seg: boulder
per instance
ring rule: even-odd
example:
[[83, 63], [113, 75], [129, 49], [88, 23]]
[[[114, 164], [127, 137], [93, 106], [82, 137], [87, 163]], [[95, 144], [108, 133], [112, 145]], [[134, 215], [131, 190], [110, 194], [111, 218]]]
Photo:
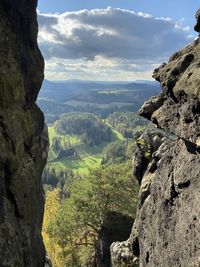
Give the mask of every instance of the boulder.
[[105, 216], [101, 227], [99, 230], [98, 239], [95, 248], [96, 252], [95, 253], [95, 265], [93, 266], [100, 267], [110, 267], [111, 263], [110, 248], [111, 244], [116, 241], [122, 241], [128, 238], [131, 232], [131, 229], [134, 221], [132, 217], [113, 211], [109, 211]]

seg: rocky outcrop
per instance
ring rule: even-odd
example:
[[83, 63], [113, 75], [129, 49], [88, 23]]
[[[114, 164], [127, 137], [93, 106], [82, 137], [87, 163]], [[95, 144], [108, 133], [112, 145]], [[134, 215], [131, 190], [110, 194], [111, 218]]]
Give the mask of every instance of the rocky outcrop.
[[[167, 64], [164, 64], [159, 68], [154, 71], [154, 78], [159, 81], [163, 90], [160, 96], [152, 98], [144, 104], [140, 110], [140, 114], [145, 117], [152, 120], [157, 126], [165, 131], [165, 133], [158, 133], [157, 130], [153, 132], [149, 131], [137, 137], [138, 148], [134, 160], [134, 173], [141, 185], [140, 192], [140, 199], [136, 218], [131, 235], [128, 241], [121, 243], [121, 248], [124, 244], [127, 250], [127, 258], [121, 257], [125, 264], [124, 266], [134, 266], [134, 261], [138, 259], [140, 267], [148, 266], [153, 267], [157, 266], [166, 267], [193, 267], [200, 266], [200, 208], [199, 204], [200, 196], [200, 174], [199, 170], [200, 158], [200, 42], [199, 37], [194, 42], [172, 56]], [[118, 262], [113, 250], [117, 249], [117, 245], [113, 244], [111, 249], [114, 266], [118, 266]], [[196, 30], [200, 32], [199, 10], [196, 15], [197, 21]], [[122, 255], [119, 247], [118, 252]]]
[[197, 22], [194, 28], [195, 31], [200, 32], [200, 7], [196, 13], [196, 16], [195, 17], [197, 21]]
[[45, 252], [41, 236], [42, 219], [43, 215], [44, 197], [41, 181], [41, 175], [46, 162], [48, 142], [47, 129], [44, 124], [44, 118], [42, 113], [35, 103], [43, 78], [44, 63], [37, 44], [37, 32], [36, 9], [37, 1], [27, 0], [0, 0], [0, 30], [1, 34], [0, 41], [0, 149], [0, 266], [25, 267], [37, 267], [44, 266], [45, 262]]
[[105, 216], [102, 224], [98, 234], [98, 239], [96, 243], [95, 250], [95, 258], [93, 266], [100, 267], [110, 267], [111, 265], [110, 247], [113, 242], [116, 241], [122, 241], [128, 238], [131, 232], [131, 229], [134, 221], [132, 217], [117, 212], [111, 211], [110, 210]]
[[175, 134], [194, 143], [198, 142], [198, 139], [200, 135], [200, 119], [199, 115], [200, 111], [200, 106], [199, 102], [200, 94], [199, 88], [200, 88], [199, 70], [200, 64], [200, 39], [198, 39], [182, 50], [174, 54], [169, 60], [168, 64], [164, 64], [159, 68], [154, 71], [153, 77], [160, 82], [164, 93], [157, 97], [157, 105], [155, 105], [155, 98], [152, 98], [144, 104], [140, 111], [140, 114], [149, 119], [150, 118], [158, 127]]

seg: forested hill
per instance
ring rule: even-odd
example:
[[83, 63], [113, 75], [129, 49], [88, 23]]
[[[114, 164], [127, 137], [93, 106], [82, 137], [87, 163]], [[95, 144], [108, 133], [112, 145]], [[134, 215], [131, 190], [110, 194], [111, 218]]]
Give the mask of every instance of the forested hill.
[[99, 115], [105, 119], [110, 113], [128, 111], [136, 112], [145, 100], [154, 95], [158, 95], [160, 92], [160, 88], [158, 84], [154, 82], [142, 83], [129, 83], [95, 82], [82, 82], [78, 81], [62, 82], [52, 82], [45, 80], [43, 83], [42, 89], [39, 96], [38, 103], [44, 112], [47, 122], [52, 122], [58, 119], [59, 115], [63, 113], [74, 112], [87, 112]]
[[61, 117], [60, 120], [56, 121], [55, 126], [57, 133], [62, 134], [74, 134], [81, 136], [81, 140], [85, 143], [91, 146], [95, 145], [99, 145], [101, 142], [106, 141], [111, 141], [111, 137], [112, 133], [111, 129], [101, 121], [98, 117], [88, 113], [76, 113], [67, 115]]
[[87, 91], [91, 92], [94, 90], [96, 91], [109, 90], [111, 91], [119, 89], [119, 90], [124, 89], [131, 90], [137, 92], [140, 96], [143, 95], [148, 98], [151, 94], [154, 95], [158, 94], [160, 91], [160, 85], [156, 82], [147, 81], [127, 83], [128, 82], [96, 82], [90, 81], [92, 82], [76, 81], [64, 81], [58, 82], [54, 81], [44, 80], [42, 86], [39, 96], [39, 98], [44, 98], [53, 99], [62, 102], [75, 98], [77, 98], [80, 93], [84, 95]]

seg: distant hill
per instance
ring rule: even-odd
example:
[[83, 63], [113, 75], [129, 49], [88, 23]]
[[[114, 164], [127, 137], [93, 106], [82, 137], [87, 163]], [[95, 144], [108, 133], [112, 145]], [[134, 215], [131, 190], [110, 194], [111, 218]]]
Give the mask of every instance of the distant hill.
[[149, 81], [147, 82], [137, 82], [129, 83], [121, 82], [117, 83], [111, 82], [107, 82], [73, 81], [62, 81], [60, 82], [44, 80], [42, 86], [39, 96], [39, 98], [47, 98], [57, 100], [64, 102], [76, 96], [78, 93], [93, 90], [103, 90], [107, 89], [108, 90], [127, 89], [131, 90], [140, 91], [140, 90], [148, 94], [148, 95], [154, 93], [158, 94], [160, 92], [160, 88], [158, 83]]
[[141, 82], [126, 83], [124, 82], [102, 82], [80, 81], [63, 81], [59, 82], [44, 80], [38, 99], [38, 104], [45, 113], [46, 121], [49, 123], [54, 121], [62, 114], [72, 112], [87, 112], [99, 115], [103, 118], [105, 118], [114, 112], [118, 112], [129, 111], [136, 112], [143, 103], [152, 96], [160, 94], [160, 88], [157, 83], [149, 81], [145, 83]]

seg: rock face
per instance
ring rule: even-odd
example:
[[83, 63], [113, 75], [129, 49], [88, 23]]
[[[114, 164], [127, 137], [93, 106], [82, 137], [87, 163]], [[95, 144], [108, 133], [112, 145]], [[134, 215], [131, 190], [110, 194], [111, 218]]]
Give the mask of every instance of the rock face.
[[[134, 266], [133, 261], [138, 258], [140, 267], [148, 266], [153, 267], [157, 266], [166, 267], [193, 267], [200, 266], [200, 207], [199, 203], [200, 197], [200, 173], [199, 169], [200, 163], [200, 77], [200, 40], [199, 38], [182, 50], [174, 54], [170, 59], [168, 63], [163, 65], [154, 71], [154, 78], [160, 82], [163, 91], [160, 96], [152, 98], [144, 104], [140, 110], [140, 114], [145, 117], [152, 120], [157, 126], [165, 131], [164, 137], [156, 132], [147, 132], [137, 138], [138, 148], [134, 161], [134, 173], [137, 177], [141, 185], [140, 192], [140, 200], [136, 218], [129, 240], [120, 244], [126, 246], [128, 256], [127, 259], [121, 257], [126, 264], [122, 266]], [[113, 266], [117, 266], [118, 262], [113, 250], [118, 248], [115, 243], [111, 247]], [[197, 20], [196, 31], [200, 31], [199, 16], [200, 12], [198, 11], [196, 16]]]
[[200, 7], [196, 13], [196, 16], [195, 17], [197, 21], [197, 22], [194, 28], [195, 31], [200, 32]]
[[37, 32], [36, 9], [37, 1], [27, 0], [0, 0], [0, 111], [0, 266], [25, 267], [37, 267], [44, 266], [45, 262], [45, 252], [41, 236], [42, 219], [43, 215], [44, 197], [41, 181], [41, 175], [46, 162], [48, 142], [47, 129], [44, 123], [44, 118], [42, 113], [35, 103], [43, 78], [44, 63], [37, 44]]
[[110, 267], [111, 265], [110, 247], [113, 242], [116, 241], [122, 241], [128, 238], [131, 232], [131, 229], [134, 221], [133, 218], [123, 214], [112, 211], [112, 212], [107, 213], [105, 217], [100, 230], [99, 231], [98, 239], [95, 250], [96, 250], [95, 255], [95, 262], [94, 266], [99, 267]]

